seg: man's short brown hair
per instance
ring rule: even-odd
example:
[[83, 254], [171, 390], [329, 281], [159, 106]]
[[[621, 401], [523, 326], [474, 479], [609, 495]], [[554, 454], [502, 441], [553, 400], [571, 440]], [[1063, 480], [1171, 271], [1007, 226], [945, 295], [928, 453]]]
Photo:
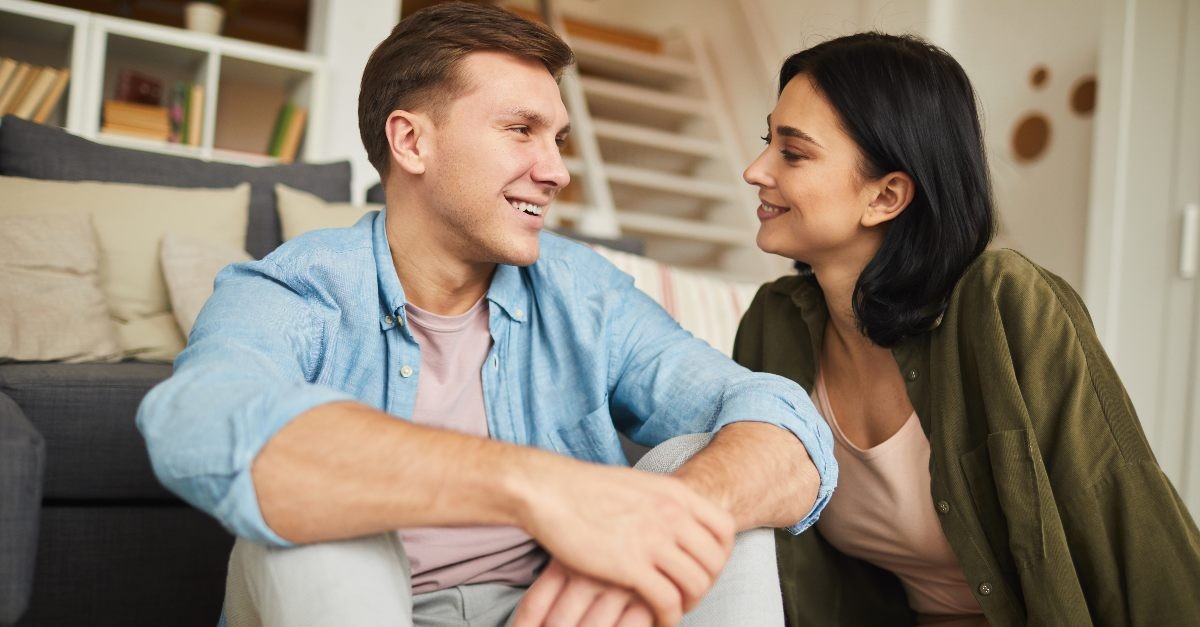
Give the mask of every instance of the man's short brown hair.
[[386, 179], [390, 163], [390, 151], [385, 130], [386, 121], [392, 111], [426, 109], [436, 120], [469, 86], [460, 71], [461, 60], [468, 54], [481, 51], [498, 51], [541, 62], [557, 81], [562, 70], [573, 62], [573, 54], [568, 46], [549, 28], [497, 7], [450, 1], [421, 10], [400, 21], [388, 37], [375, 48], [364, 69], [360, 90], [358, 108], [360, 135], [370, 160], [382, 178]]

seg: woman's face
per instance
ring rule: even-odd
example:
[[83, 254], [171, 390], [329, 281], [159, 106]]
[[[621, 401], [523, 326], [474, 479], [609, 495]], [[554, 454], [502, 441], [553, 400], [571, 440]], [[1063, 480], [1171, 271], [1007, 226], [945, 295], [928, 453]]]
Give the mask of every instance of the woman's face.
[[875, 194], [860, 173], [861, 152], [843, 128], [836, 112], [806, 74], [799, 74], [786, 85], [768, 119], [767, 147], [744, 171], [744, 180], [759, 188], [760, 205], [757, 212], [760, 223], [756, 241], [761, 250], [804, 262], [816, 268], [832, 262], [869, 258], [878, 247], [881, 233], [862, 224]]

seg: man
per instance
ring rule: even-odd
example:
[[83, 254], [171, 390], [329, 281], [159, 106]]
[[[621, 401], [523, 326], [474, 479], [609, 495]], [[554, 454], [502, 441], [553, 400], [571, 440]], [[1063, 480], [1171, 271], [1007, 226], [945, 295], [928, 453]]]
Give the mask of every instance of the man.
[[[801, 530], [814, 522], [837, 481], [830, 434], [801, 388], [781, 378], [747, 372], [684, 331], [625, 276], [585, 247], [540, 232], [552, 199], [570, 180], [559, 151], [570, 126], [556, 83], [572, 53], [552, 31], [496, 8], [448, 3], [404, 19], [374, 51], [363, 74], [359, 111], [363, 142], [386, 187], [387, 208], [347, 229], [316, 232], [290, 241], [263, 260], [223, 270], [172, 376], [148, 395], [137, 418], [163, 483], [240, 536], [231, 559], [225, 611], [230, 624], [505, 624], [519, 602], [516, 624], [674, 624], [706, 595], [727, 561], [736, 531], [768, 526]], [[625, 468], [616, 430], [647, 446], [693, 432], [718, 432], [706, 448], [668, 477]], [[774, 575], [773, 552], [757, 564]]]

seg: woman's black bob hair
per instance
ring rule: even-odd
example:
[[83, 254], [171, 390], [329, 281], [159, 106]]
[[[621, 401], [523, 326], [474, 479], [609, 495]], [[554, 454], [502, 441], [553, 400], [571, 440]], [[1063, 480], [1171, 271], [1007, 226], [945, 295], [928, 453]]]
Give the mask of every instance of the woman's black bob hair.
[[[779, 92], [797, 75], [807, 75], [840, 117], [843, 128], [862, 151], [861, 174], [869, 181], [898, 170], [908, 174], [915, 182], [915, 194], [908, 208], [888, 224], [880, 248], [861, 273], [852, 300], [859, 329], [878, 345], [890, 348], [904, 338], [927, 331], [944, 312], [953, 289], [966, 267], [984, 251], [992, 236], [994, 220], [991, 186], [974, 91], [962, 67], [947, 52], [916, 37], [867, 32], [833, 39], [790, 56], [780, 69]], [[802, 274], [811, 275], [811, 267], [799, 261], [795, 264]]]

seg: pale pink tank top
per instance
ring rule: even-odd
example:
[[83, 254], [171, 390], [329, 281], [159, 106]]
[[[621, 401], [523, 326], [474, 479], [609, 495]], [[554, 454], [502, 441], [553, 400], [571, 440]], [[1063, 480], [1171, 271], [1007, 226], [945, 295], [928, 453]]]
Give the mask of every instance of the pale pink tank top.
[[[421, 364], [414, 410], [411, 420], [416, 423], [449, 429], [482, 437], [489, 437], [481, 377], [481, 371], [491, 345], [488, 301], [484, 298], [465, 314], [450, 317], [436, 315], [408, 305], [406, 309], [409, 327], [421, 348]], [[406, 528], [397, 532], [403, 544], [411, 566], [413, 592], [419, 594], [466, 584], [491, 582], [528, 587], [546, 560], [546, 555], [529, 535], [512, 527]]]
[[887, 440], [869, 449], [860, 449], [851, 443], [839, 427], [829, 402], [823, 376], [818, 373], [813, 395], [814, 403], [829, 425], [835, 437], [835, 456], [839, 466], [839, 484], [817, 525], [822, 537], [844, 554], [864, 560], [897, 575], [904, 587], [910, 608], [927, 618], [978, 615], [982, 612], [943, 533], [931, 496], [929, 466], [930, 446], [917, 414], [913, 413], [899, 430]]

